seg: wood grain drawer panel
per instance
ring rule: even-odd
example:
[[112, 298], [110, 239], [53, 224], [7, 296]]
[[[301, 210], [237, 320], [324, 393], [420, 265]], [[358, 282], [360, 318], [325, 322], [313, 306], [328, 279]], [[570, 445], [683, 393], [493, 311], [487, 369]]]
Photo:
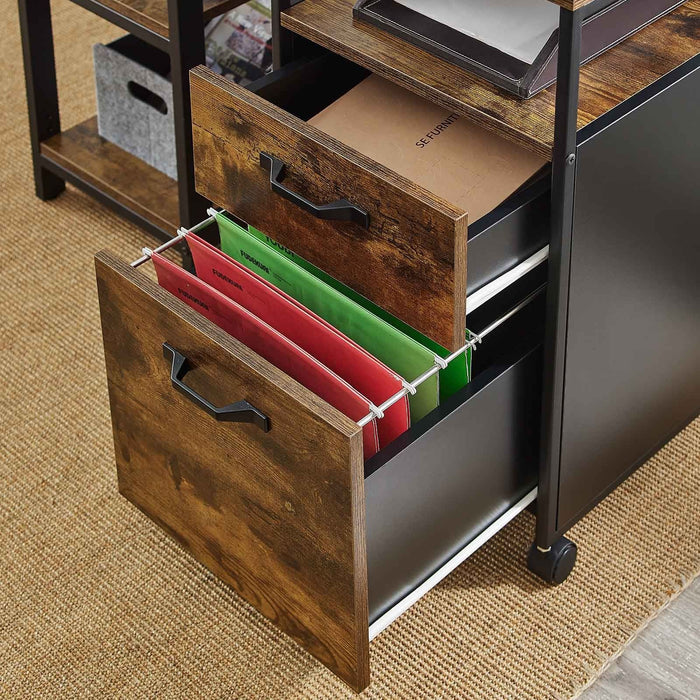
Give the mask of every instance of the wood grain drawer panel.
[[[95, 257], [119, 484], [120, 491], [238, 593], [357, 690], [368, 684], [368, 627], [362, 446], [361, 431], [357, 425], [153, 282], [106, 251]], [[245, 399], [270, 418], [269, 433], [252, 424], [218, 422], [173, 388], [170, 379], [171, 360], [162, 355], [166, 341], [188, 358], [193, 369], [186, 376], [187, 383], [217, 406]]]
[[[191, 72], [194, 143], [197, 191], [295, 251], [444, 346], [455, 349], [465, 343], [467, 214], [248, 90], [201, 67]], [[277, 157], [285, 164], [285, 185], [317, 204], [345, 198], [369, 213], [368, 229], [354, 223], [321, 220], [271, 191], [268, 171], [259, 165], [261, 151]]]

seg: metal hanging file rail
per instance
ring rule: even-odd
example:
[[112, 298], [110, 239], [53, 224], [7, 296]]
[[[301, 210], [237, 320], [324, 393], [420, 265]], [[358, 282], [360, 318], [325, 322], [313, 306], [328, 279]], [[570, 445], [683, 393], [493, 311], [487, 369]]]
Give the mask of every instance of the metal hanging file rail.
[[[384, 417], [384, 412], [396, 403], [409, 394], [415, 394], [419, 386], [448, 366], [451, 362], [466, 352], [470, 349], [475, 350], [485, 337], [495, 330], [525, 307], [545, 290], [546, 285], [542, 285], [526, 296], [523, 300], [478, 333], [467, 331], [469, 335], [467, 342], [460, 348], [444, 358], [435, 355], [433, 366], [424, 372], [411, 382], [403, 381], [403, 388], [378, 406], [370, 404], [370, 412], [365, 416], [357, 421], [358, 426], [363, 427], [375, 419], [380, 419]], [[183, 241], [189, 233], [197, 233], [215, 222], [218, 211], [210, 208], [206, 211], [210, 216], [190, 229], [180, 228], [173, 238], [154, 249], [143, 248], [141, 257], [131, 263], [133, 269], [151, 260], [153, 254], [163, 252]]]

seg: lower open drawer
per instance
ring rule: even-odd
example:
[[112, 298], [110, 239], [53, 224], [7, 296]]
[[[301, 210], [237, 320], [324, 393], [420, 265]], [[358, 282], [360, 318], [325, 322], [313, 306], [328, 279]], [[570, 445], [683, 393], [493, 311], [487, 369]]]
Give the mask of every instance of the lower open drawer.
[[[539, 417], [542, 296], [519, 311], [489, 337], [488, 361], [467, 386], [364, 464], [360, 427], [155, 283], [150, 277], [105, 251], [95, 257], [120, 492], [187, 548], [195, 557], [359, 692], [369, 681], [369, 640], [535, 495]], [[250, 423], [230, 423], [211, 416], [213, 407], [246, 400], [259, 419]], [[173, 351], [186, 360], [185, 373], [173, 371]]]

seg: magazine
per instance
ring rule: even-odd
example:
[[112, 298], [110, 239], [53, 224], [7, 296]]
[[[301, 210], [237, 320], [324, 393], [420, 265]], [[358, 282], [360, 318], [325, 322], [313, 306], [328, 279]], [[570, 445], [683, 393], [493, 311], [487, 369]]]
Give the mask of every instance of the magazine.
[[213, 70], [238, 83], [246, 85], [266, 74], [272, 67], [272, 33], [270, 0], [253, 0], [228, 12], [213, 20], [207, 26], [205, 32], [205, 41], [207, 66]]

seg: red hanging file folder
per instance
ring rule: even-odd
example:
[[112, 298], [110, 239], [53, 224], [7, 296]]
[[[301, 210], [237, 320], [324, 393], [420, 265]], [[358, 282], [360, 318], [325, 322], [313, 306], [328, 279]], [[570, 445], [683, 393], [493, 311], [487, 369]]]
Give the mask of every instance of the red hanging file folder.
[[[360, 346], [294, 299], [195, 234], [189, 233], [186, 237], [198, 277], [241, 305], [302, 348], [347, 382], [376, 405], [379, 405], [402, 389], [403, 383], [400, 377]], [[408, 398], [404, 397], [384, 412], [384, 417], [377, 421], [380, 446], [385, 446], [408, 429], [410, 421]]]
[[[370, 412], [370, 402], [356, 390], [304, 350], [239, 304], [177, 265], [154, 252], [152, 258], [160, 286], [179, 298], [227, 332], [354, 421], [358, 421]], [[375, 455], [379, 448], [376, 418], [363, 427], [364, 458]]]

